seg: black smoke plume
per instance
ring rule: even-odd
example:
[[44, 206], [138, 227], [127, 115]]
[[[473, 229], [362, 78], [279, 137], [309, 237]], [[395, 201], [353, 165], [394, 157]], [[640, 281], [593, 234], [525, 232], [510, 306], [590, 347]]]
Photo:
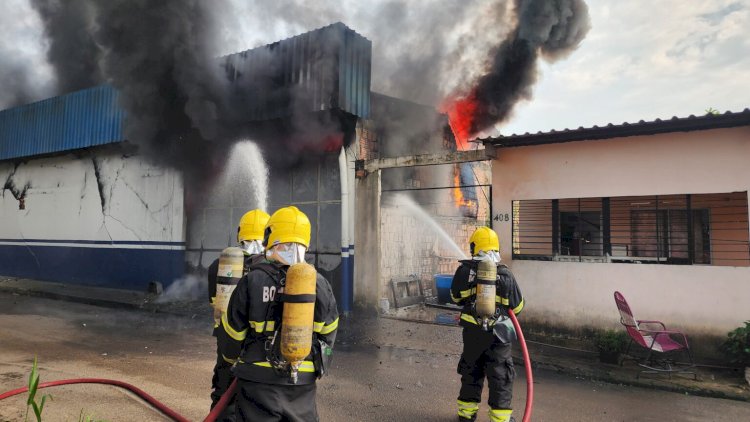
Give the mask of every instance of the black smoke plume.
[[[118, 89], [122, 106], [126, 110], [125, 137], [141, 146], [146, 155], [186, 171], [214, 166], [228, 144], [240, 136], [255, 134], [267, 141], [264, 149], [278, 148], [279, 138], [287, 141], [285, 147], [319, 141], [314, 139], [332, 132], [343, 132], [353, 124], [337, 116], [296, 113], [293, 121], [271, 121], [252, 129], [243, 113], [246, 98], [252, 98], [264, 79], [264, 74], [243, 75], [238, 79], [217, 56], [228, 34], [240, 33], [240, 25], [266, 28], [271, 18], [306, 30], [341, 19], [373, 39], [373, 88], [428, 104], [437, 104], [448, 92], [471, 92], [478, 105], [471, 129], [474, 133], [506, 118], [519, 99], [529, 98], [536, 75], [536, 60], [541, 56], [551, 61], [563, 57], [578, 45], [589, 29], [587, 5], [581, 0], [515, 0], [515, 14], [509, 13], [508, 0], [470, 1], [452, 3], [391, 1], [368, 9], [348, 1], [345, 8], [333, 1], [280, 0], [276, 2], [223, 3], [194, 0], [120, 0], [98, 1], [74, 0], [31, 0], [43, 21], [49, 41], [48, 59], [55, 68], [61, 91], [104, 81]], [[19, 91], [23, 95], [25, 81], [18, 77]], [[518, 25], [508, 25], [515, 16]]]
[[211, 42], [216, 23], [205, 1], [164, 0], [156, 2], [124, 0], [96, 2], [96, 11], [94, 39], [102, 50], [101, 67], [108, 80], [120, 93], [120, 102], [127, 114], [124, 129], [125, 138], [140, 145], [149, 156], [158, 158], [186, 170], [202, 167], [206, 160], [207, 142], [216, 139], [219, 110], [226, 88], [221, 67], [212, 55]]
[[[304, 148], [317, 142], [336, 144], [343, 142], [330, 134], [353, 133], [353, 125], [347, 117], [333, 114], [312, 114], [302, 104], [307, 99], [293, 90], [279, 89], [287, 80], [276, 81], [285, 69], [283, 62], [270, 51], [266, 68], [243, 75], [230, 67], [228, 61], [217, 56], [217, 37], [230, 10], [199, 0], [165, 0], [157, 2], [137, 0], [84, 1], [34, 0], [36, 9], [45, 24], [45, 32], [50, 40], [48, 58], [57, 73], [63, 89], [96, 84], [100, 77], [118, 90], [120, 104], [126, 113], [123, 131], [125, 139], [138, 145], [142, 154], [155, 161], [181, 169], [190, 184], [208, 183], [223, 164], [222, 157], [234, 141], [243, 135], [261, 141], [267, 149], [279, 150], [284, 147], [285, 154], [274, 154], [286, 159], [303, 153], [289, 148], [293, 146]], [[247, 109], [259, 98], [268, 101], [269, 108], [279, 108], [279, 102], [287, 102], [290, 119], [275, 119], [259, 124], [247, 115]], [[321, 69], [320, 75], [333, 75], [333, 63], [322, 60], [310, 66]], [[339, 39], [321, 39], [319, 43], [329, 49], [337, 49]], [[67, 53], [71, 46], [79, 43], [83, 49], [78, 55]], [[328, 52], [323, 58], [336, 57]]]
[[470, 132], [475, 134], [490, 126], [503, 121], [509, 116], [517, 102], [522, 99], [530, 99], [532, 95], [532, 87], [537, 78], [537, 61], [540, 56], [549, 61], [561, 59], [575, 50], [590, 29], [590, 23], [587, 4], [582, 0], [517, 0], [515, 5], [518, 22], [517, 26], [499, 46], [491, 51], [489, 72], [480, 77], [469, 97], [476, 107], [472, 122]]
[[91, 33], [93, 21], [93, 4], [87, 0], [31, 0], [30, 4], [36, 10], [43, 22], [45, 34], [50, 44], [47, 51], [47, 58], [50, 64], [54, 67], [57, 79], [57, 93], [61, 94], [93, 86], [101, 82], [102, 76], [98, 68], [99, 48], [95, 43]]

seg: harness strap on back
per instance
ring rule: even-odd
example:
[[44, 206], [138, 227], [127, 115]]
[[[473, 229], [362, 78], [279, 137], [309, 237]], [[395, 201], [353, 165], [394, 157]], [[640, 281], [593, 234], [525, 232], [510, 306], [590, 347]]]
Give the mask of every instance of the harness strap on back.
[[316, 298], [316, 294], [300, 294], [292, 295], [284, 293], [281, 293], [276, 296], [276, 301], [280, 302], [295, 303], [314, 303]]

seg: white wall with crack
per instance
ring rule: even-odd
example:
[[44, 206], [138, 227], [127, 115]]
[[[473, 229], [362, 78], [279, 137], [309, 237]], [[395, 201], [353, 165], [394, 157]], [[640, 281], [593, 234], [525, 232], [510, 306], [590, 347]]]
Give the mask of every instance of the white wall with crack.
[[0, 162], [0, 181], [3, 185], [0, 197], [0, 275], [141, 290], [147, 288], [149, 281], [158, 281], [167, 286], [182, 275], [184, 267], [184, 193], [181, 174], [177, 171], [152, 165], [137, 155], [129, 155], [116, 145], [88, 149], [49, 157]]

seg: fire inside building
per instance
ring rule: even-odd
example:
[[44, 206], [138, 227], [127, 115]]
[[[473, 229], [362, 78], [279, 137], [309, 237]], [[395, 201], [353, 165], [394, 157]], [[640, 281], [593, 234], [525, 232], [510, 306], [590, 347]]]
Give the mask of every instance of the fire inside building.
[[[372, 42], [340, 23], [261, 47], [223, 57], [219, 60], [231, 84], [236, 126], [227, 142], [205, 147], [206, 155], [181, 168], [144, 152], [123, 130], [129, 117], [121, 105], [122, 93], [110, 85], [100, 85], [0, 112], [0, 177], [4, 183], [0, 205], [0, 272], [5, 276], [137, 290], [144, 290], [154, 281], [167, 287], [193, 274], [202, 275], [222, 249], [235, 243], [237, 222], [244, 212], [257, 207], [271, 212], [285, 205], [295, 205], [311, 219], [312, 237], [307, 257], [332, 283], [344, 312], [350, 311], [355, 301], [372, 304], [382, 297], [394, 301], [405, 293], [391, 287], [391, 281], [400, 277], [418, 281], [420, 295], [435, 295], [432, 275], [452, 269], [474, 227], [490, 223], [489, 165], [480, 162], [384, 169], [378, 182], [357, 178], [367, 173], [362, 163], [368, 160], [425, 153], [450, 153], [458, 148], [445, 116], [432, 108], [370, 91]], [[358, 244], [374, 245], [381, 270], [373, 273], [358, 263], [355, 277], [355, 252]], [[414, 199], [438, 221], [441, 230], [424, 229], [430, 220], [406, 211]], [[156, 155], [174, 154], [169, 149]]]

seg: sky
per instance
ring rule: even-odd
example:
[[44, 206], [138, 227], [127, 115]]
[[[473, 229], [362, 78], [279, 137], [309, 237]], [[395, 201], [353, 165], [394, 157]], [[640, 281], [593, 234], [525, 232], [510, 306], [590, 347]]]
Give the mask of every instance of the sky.
[[[704, 114], [708, 108], [724, 111], [740, 111], [750, 106], [750, 0], [587, 0], [592, 28], [578, 48], [566, 58], [553, 63], [539, 62], [539, 82], [533, 87], [533, 99], [517, 104], [511, 119], [482, 135], [511, 134], [646, 120]], [[216, 38], [217, 56], [251, 48], [304, 32], [340, 20], [373, 41], [374, 56], [399, 60], [411, 59], [406, 55], [388, 56], [391, 49], [418, 54], [441, 27], [424, 21], [426, 10], [457, 5], [454, 1], [412, 1], [403, 3], [399, 16], [391, 15], [399, 31], [387, 31], [383, 11], [392, 1], [359, 1], [317, 2], [313, 12], [309, 2], [292, 0], [277, 2], [233, 0], [216, 1], [222, 5], [226, 23]], [[53, 88], [54, 73], [45, 60], [46, 42], [40, 20], [26, 0], [2, 0], [0, 8], [0, 56], [13, 58], [0, 75], [4, 86], [27, 84], [34, 100], [44, 98]], [[482, 44], [484, 35], [495, 37], [502, 36], [502, 29], [485, 27], [472, 32], [462, 49], [475, 49]], [[398, 96], [388, 81], [393, 75], [375, 75], [372, 90]], [[455, 75], [466, 75], [461, 63], [476, 63], [469, 61], [455, 64]], [[450, 63], [441, 66], [452, 72]], [[456, 49], [441, 52], [456, 54]], [[375, 15], [379, 16], [377, 23], [372, 23]], [[0, 91], [0, 103], [5, 100]]]
[[504, 134], [531, 132], [617, 123], [705, 114], [706, 109], [711, 108], [721, 111], [739, 111], [750, 107], [750, 1], [676, 1], [670, 0], [648, 1], [588, 0], [593, 27], [578, 49], [565, 60], [541, 67], [541, 77], [535, 88], [533, 101], [520, 104], [509, 123], [499, 130]]

